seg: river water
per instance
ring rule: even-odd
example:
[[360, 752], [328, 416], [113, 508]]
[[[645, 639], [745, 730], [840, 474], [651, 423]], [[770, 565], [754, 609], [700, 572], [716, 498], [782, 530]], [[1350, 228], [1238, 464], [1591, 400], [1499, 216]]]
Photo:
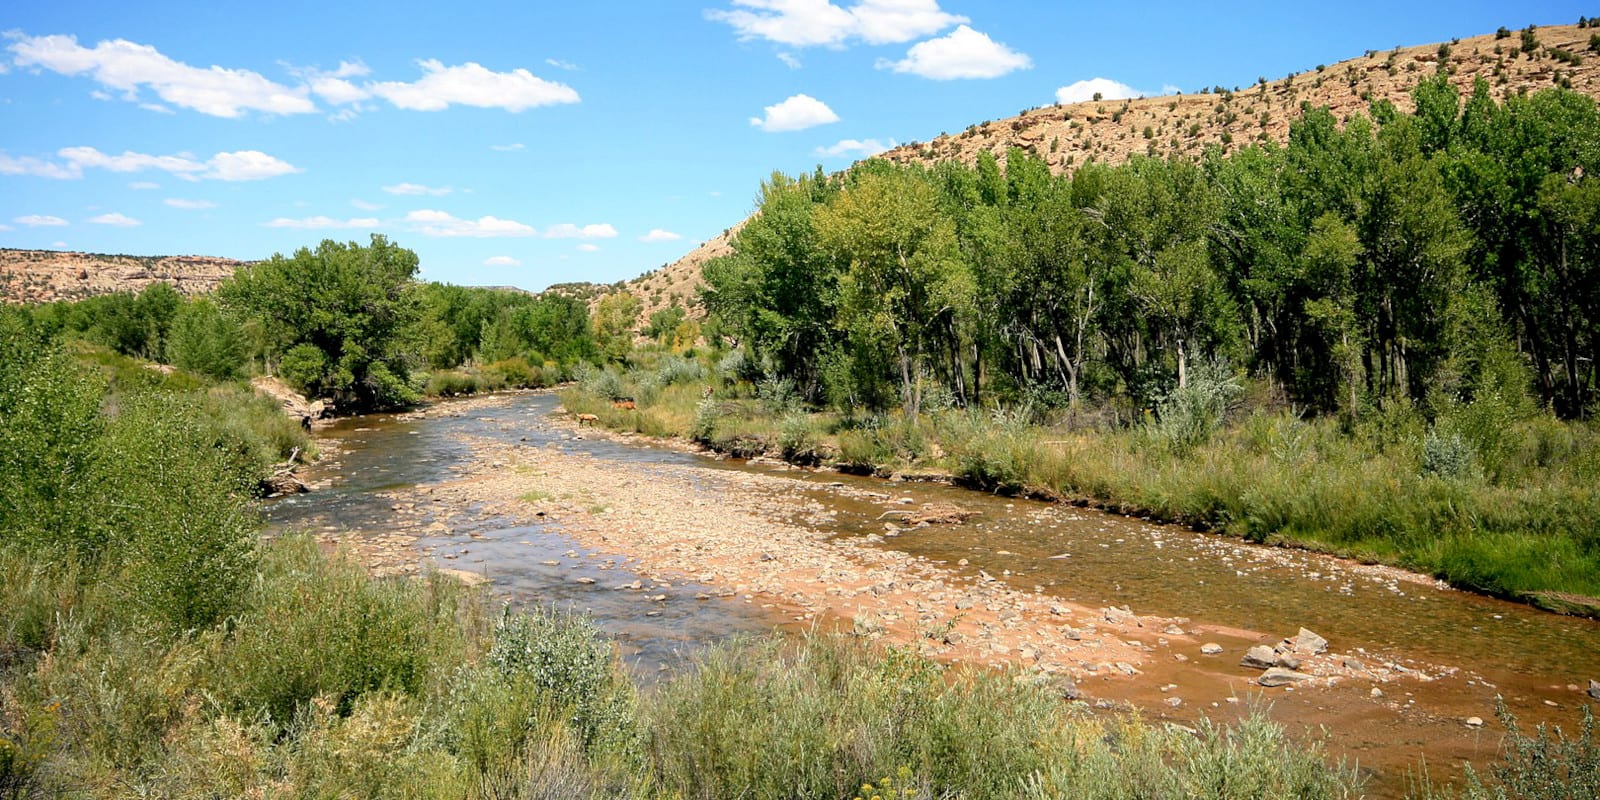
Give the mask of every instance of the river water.
[[[830, 535], [869, 539], [977, 579], [980, 570], [1010, 584], [1092, 607], [1129, 606], [1136, 614], [1183, 618], [1182, 627], [1226, 646], [1229, 654], [1309, 627], [1329, 640], [1334, 650], [1364, 664], [1411, 669], [1417, 677], [1381, 683], [1352, 679], [1328, 688], [1264, 693], [1233, 658], [1152, 659], [1139, 679], [1089, 677], [1080, 683], [1088, 695], [1134, 705], [1148, 718], [1188, 723], [1201, 716], [1224, 721], [1259, 706], [1296, 731], [1312, 731], [1334, 755], [1350, 759], [1372, 774], [1377, 795], [1403, 792], [1408, 772], [1423, 761], [1434, 778], [1454, 776], [1462, 759], [1483, 763], [1495, 755], [1501, 737], [1493, 716], [1498, 696], [1525, 726], [1544, 722], [1576, 730], [1588, 679], [1600, 679], [1600, 622], [1559, 616], [1315, 555], [1264, 546], [1069, 506], [993, 496], [936, 484], [903, 483], [717, 460], [672, 449], [575, 436], [546, 419], [558, 402], [549, 394], [518, 394], [501, 404], [451, 414], [448, 402], [426, 415], [383, 415], [344, 420], [318, 434], [338, 440], [338, 451], [307, 476], [325, 485], [316, 492], [267, 504], [273, 525], [371, 537], [386, 532], [393, 512], [382, 491], [447, 480], [470, 456], [465, 436], [582, 452], [647, 472], [651, 465], [773, 472], [826, 509]], [[612, 587], [641, 578], [622, 557], [590, 551], [561, 533], [559, 524], [526, 525], [490, 517], [415, 545], [442, 566], [488, 574], [495, 591], [514, 603], [552, 603], [588, 613], [617, 641], [625, 659], [644, 675], [666, 668], [688, 650], [731, 635], [768, 631], [789, 621], [741, 599], [692, 599], [716, 589], [679, 583], [666, 601], [646, 604]], [[979, 513], [964, 525], [914, 529], [883, 539], [882, 505], [870, 498], [887, 494], [917, 502], [951, 503]], [[1465, 724], [1473, 715], [1489, 722], [1484, 728]], [[794, 524], [819, 525], [814, 514]]]

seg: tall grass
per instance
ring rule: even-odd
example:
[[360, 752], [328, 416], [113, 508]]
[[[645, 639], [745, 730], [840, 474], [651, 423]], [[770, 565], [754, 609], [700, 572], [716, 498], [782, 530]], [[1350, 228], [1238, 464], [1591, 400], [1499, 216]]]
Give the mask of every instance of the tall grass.
[[1198, 367], [1191, 385], [1160, 400], [1161, 413], [1128, 428], [1060, 425], [1026, 407], [996, 410], [946, 409], [909, 419], [901, 415], [854, 417], [798, 410], [785, 387], [747, 375], [747, 364], [734, 358], [736, 373], [721, 373], [708, 359], [701, 367], [703, 384], [716, 387], [715, 396], [667, 390], [638, 394], [637, 409], [617, 410], [608, 402], [654, 380], [653, 365], [617, 370], [564, 391], [561, 398], [570, 411], [596, 414], [603, 425], [658, 435], [680, 436], [733, 456], [764, 455], [860, 473], [942, 470], [960, 482], [991, 491], [1086, 501], [1113, 510], [1267, 542], [1283, 543], [1420, 570], [1467, 589], [1529, 601], [1559, 610], [1600, 615], [1600, 430], [1487, 400], [1449, 405], [1431, 424], [1406, 404], [1371, 411], [1354, 427], [1333, 419], [1302, 420], [1285, 410], [1235, 408], [1244, 390], [1224, 369]]

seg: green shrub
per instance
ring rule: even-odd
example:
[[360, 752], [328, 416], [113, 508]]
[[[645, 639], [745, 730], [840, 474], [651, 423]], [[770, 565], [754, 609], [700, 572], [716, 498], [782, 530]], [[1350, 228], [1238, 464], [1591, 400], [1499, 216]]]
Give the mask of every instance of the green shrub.
[[478, 391], [479, 385], [475, 377], [464, 372], [450, 370], [430, 373], [426, 384], [425, 393], [430, 396], [447, 398], [474, 394]]
[[1502, 745], [1500, 762], [1490, 767], [1491, 786], [1486, 786], [1474, 770], [1468, 765], [1465, 796], [1471, 800], [1585, 800], [1600, 796], [1600, 742], [1591, 708], [1584, 707], [1577, 737], [1569, 737], [1558, 728], [1551, 731], [1541, 724], [1531, 736], [1522, 732], [1515, 718], [1501, 703], [1496, 714], [1507, 729], [1507, 737]]
[[497, 624], [487, 663], [505, 680], [518, 687], [531, 688], [536, 697], [564, 713], [582, 747], [638, 756], [639, 750], [633, 712], [633, 687], [628, 677], [619, 671], [612, 649], [591, 620], [541, 608], [528, 613], [513, 613], [507, 608]]
[[1228, 412], [1243, 394], [1243, 388], [1223, 360], [1198, 362], [1189, 366], [1187, 384], [1170, 391], [1156, 402], [1156, 417], [1152, 427], [1155, 437], [1178, 455], [1185, 455], [1209, 440], [1221, 426]]

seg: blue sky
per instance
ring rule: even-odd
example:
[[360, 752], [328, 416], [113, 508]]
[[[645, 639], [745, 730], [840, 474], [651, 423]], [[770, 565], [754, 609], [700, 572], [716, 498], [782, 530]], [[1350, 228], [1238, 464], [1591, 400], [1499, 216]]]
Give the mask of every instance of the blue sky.
[[1576, 2], [1137, 3], [969, 2], [950, 0], [732, 0], [588, 3], [104, 2], [16, 0], [0, 9], [0, 246], [140, 254], [206, 254], [254, 260], [330, 238], [361, 241], [378, 231], [420, 254], [425, 278], [473, 285], [513, 285], [536, 290], [555, 282], [625, 280], [671, 261], [750, 212], [760, 181], [773, 171], [837, 170], [881, 147], [929, 138], [1097, 88], [1144, 94], [1246, 84], [1381, 49], [1486, 33], [1501, 25], [1567, 24], [1600, 8]]

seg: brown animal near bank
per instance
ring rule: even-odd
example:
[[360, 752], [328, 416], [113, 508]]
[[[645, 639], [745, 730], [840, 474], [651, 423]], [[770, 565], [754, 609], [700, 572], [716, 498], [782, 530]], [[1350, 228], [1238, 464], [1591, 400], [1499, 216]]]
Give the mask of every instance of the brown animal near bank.
[[621, 410], [635, 410], [637, 407], [635, 401], [630, 398], [625, 398], [623, 399], [615, 400], [612, 404], [614, 408]]
[[588, 424], [598, 424], [598, 417], [593, 414], [583, 413], [581, 414], [577, 414], [576, 417], [580, 426]]

